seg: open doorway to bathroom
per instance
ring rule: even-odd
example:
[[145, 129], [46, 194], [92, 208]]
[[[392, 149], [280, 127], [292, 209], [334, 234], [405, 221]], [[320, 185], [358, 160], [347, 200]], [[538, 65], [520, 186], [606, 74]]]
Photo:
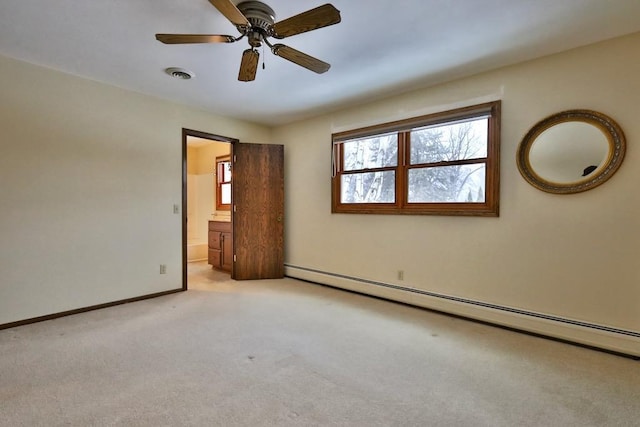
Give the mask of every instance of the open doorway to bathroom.
[[[230, 272], [221, 265], [213, 266], [211, 262], [209, 235], [210, 231], [210, 221], [214, 221], [230, 228], [231, 224], [231, 211], [227, 205], [220, 200], [225, 196], [220, 193], [219, 176], [220, 166], [216, 160], [228, 159], [231, 154], [233, 139], [194, 131], [185, 130], [183, 137], [185, 151], [183, 157], [186, 163], [183, 169], [184, 173], [183, 180], [186, 185], [183, 196], [183, 258], [185, 262], [183, 285], [184, 289], [203, 289], [214, 283], [230, 280]], [[223, 177], [225, 182], [228, 177]]]

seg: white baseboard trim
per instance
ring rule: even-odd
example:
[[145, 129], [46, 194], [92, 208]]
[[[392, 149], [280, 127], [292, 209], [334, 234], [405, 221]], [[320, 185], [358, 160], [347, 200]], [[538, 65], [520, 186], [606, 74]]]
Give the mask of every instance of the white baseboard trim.
[[426, 291], [415, 288], [380, 282], [323, 271], [310, 268], [285, 264], [285, 276], [321, 284], [387, 299], [482, 321], [524, 331], [603, 349], [640, 358], [640, 332], [611, 327], [599, 324], [576, 320], [463, 298]]

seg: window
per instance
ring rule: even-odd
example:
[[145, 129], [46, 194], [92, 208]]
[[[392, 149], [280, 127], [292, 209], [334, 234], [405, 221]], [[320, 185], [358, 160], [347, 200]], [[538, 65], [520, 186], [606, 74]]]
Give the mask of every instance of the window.
[[489, 103], [426, 116], [333, 134], [332, 139], [333, 172], [332, 181], [332, 213], [422, 214], [498, 216], [499, 186], [499, 143], [500, 101]]
[[231, 202], [231, 167], [230, 156], [226, 156], [216, 157], [216, 210], [230, 210]]

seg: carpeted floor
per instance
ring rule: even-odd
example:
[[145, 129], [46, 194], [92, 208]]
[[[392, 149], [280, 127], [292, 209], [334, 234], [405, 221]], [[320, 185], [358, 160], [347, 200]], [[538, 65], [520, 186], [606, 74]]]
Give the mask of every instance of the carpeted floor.
[[640, 362], [591, 350], [516, 333], [423, 310], [290, 279], [238, 282], [209, 269], [204, 263], [190, 264], [189, 291], [149, 300], [0, 331], [0, 426], [473, 426], [640, 426]]

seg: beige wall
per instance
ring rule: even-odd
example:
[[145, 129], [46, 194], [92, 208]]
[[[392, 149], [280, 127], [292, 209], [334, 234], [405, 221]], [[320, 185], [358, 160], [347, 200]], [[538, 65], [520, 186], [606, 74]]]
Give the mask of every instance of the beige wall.
[[198, 174], [211, 173], [215, 173], [215, 159], [218, 157], [230, 154], [231, 146], [229, 143], [218, 142], [216, 143], [210, 144], [203, 146], [197, 148], [198, 157], [197, 155], [196, 169]]
[[[286, 145], [286, 246], [287, 274], [445, 310], [639, 354], [640, 344], [638, 339], [518, 316], [341, 279], [334, 276], [297, 269], [293, 266], [420, 289], [436, 293], [623, 329], [640, 332], [640, 270], [636, 262], [640, 251], [640, 166], [638, 104], [640, 97], [640, 34], [621, 38], [427, 89], [423, 89], [276, 129], [273, 139]], [[501, 170], [501, 212], [499, 218], [474, 218], [439, 216], [398, 216], [330, 214], [330, 155], [331, 133], [497, 99], [502, 99]], [[515, 155], [520, 140], [537, 121], [553, 113], [572, 108], [595, 109], [613, 117], [623, 127], [629, 145], [625, 161], [616, 175], [601, 187], [576, 195], [552, 195], [537, 190], [524, 181], [516, 168]], [[404, 270], [404, 281], [397, 280], [397, 270]]]
[[197, 147], [191, 146], [187, 146], [187, 174], [198, 174], [198, 151]]
[[[182, 287], [181, 286], [181, 215], [173, 214], [173, 204], [182, 205], [182, 127], [231, 137], [250, 142], [270, 142], [272, 132], [267, 128], [217, 116], [183, 106], [9, 59], [0, 56], [0, 194], [3, 210], [0, 221], [0, 324]], [[167, 264], [167, 275], [159, 275], [160, 263]]]
[[[271, 130], [0, 57], [0, 190], [3, 212], [0, 216], [0, 324], [181, 287], [181, 216], [173, 214], [172, 205], [181, 203], [181, 128], [188, 128], [254, 142], [274, 142], [286, 144], [286, 261], [291, 265], [392, 284], [633, 331], [640, 332], [640, 271], [635, 263], [639, 252], [640, 170], [637, 143], [640, 131], [636, 105], [640, 96], [640, 64], [635, 53], [640, 50], [640, 34], [626, 37], [423, 90], [417, 91]], [[501, 210], [500, 218], [356, 215], [330, 214], [330, 133], [496, 99], [503, 99]], [[624, 128], [629, 144], [626, 160], [616, 175], [602, 186], [586, 193], [564, 196], [545, 194], [528, 185], [520, 176], [515, 165], [516, 147], [528, 129], [544, 116], [569, 108], [590, 108], [611, 115]], [[432, 299], [288, 267], [287, 274], [414, 303], [640, 354], [639, 339], [566, 327], [559, 324]], [[167, 275], [158, 275], [160, 262], [168, 265]], [[400, 268], [405, 272], [405, 281], [395, 279]]]

